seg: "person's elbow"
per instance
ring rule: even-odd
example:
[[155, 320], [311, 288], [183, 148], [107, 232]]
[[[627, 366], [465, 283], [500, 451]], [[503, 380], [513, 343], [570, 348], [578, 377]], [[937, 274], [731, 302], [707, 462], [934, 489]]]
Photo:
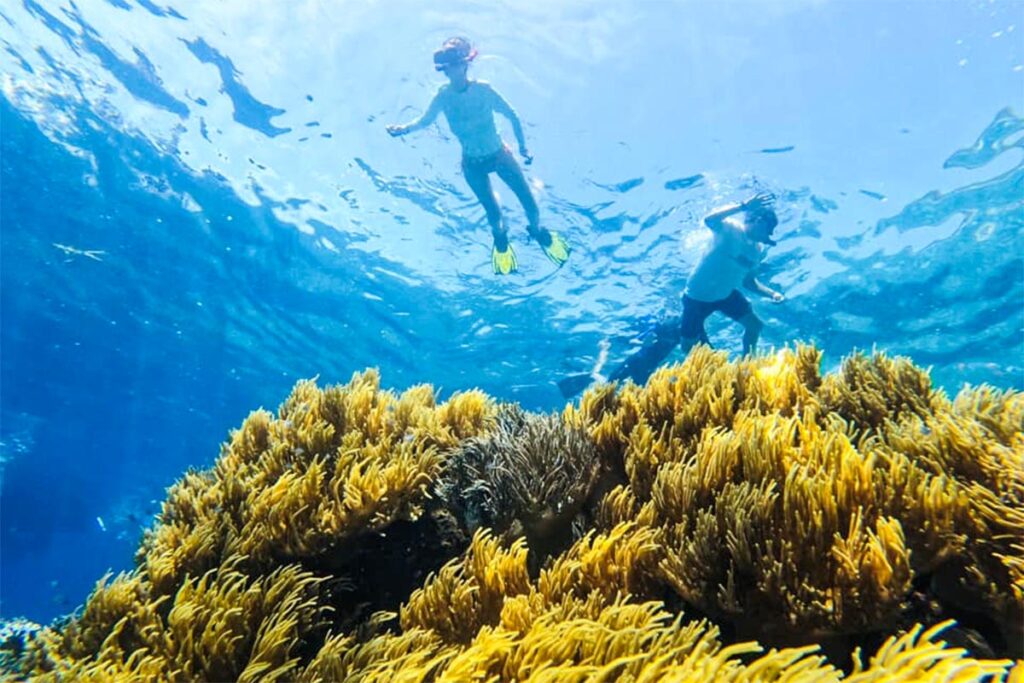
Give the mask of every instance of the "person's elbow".
[[515, 111], [510, 108], [499, 111], [509, 122], [514, 130], [521, 130], [522, 126], [521, 121]]

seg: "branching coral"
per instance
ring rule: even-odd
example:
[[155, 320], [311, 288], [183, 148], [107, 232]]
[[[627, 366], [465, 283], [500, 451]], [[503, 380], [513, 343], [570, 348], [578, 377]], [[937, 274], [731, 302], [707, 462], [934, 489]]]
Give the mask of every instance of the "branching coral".
[[584, 430], [566, 423], [558, 416], [526, 415], [516, 407], [504, 407], [499, 416], [497, 428], [485, 436], [467, 440], [449, 459], [446, 471], [438, 486], [439, 494], [467, 532], [486, 525], [501, 532], [512, 530], [514, 534], [525, 534], [531, 550], [541, 558], [564, 550], [572, 540], [573, 523], [589, 500], [603, 471], [602, 464], [591, 438]]
[[413, 629], [397, 635], [388, 634], [376, 635], [366, 640], [361, 640], [352, 635], [339, 634], [329, 638], [310, 663], [293, 679], [302, 683], [391, 683], [395, 681], [429, 681], [434, 679], [461, 650], [457, 646], [444, 644], [438, 635], [431, 631]]
[[499, 500], [499, 509], [509, 511], [522, 523], [525, 534], [535, 549], [542, 544], [547, 548], [556, 547], [568, 537], [572, 521], [582, 510], [600, 474], [600, 462], [589, 436], [583, 431], [563, 425], [559, 417], [528, 419], [513, 448], [503, 452], [494, 472], [493, 489]]
[[518, 434], [523, 428], [528, 415], [517, 405], [507, 404], [499, 407], [493, 429], [483, 436], [468, 439], [457, 448], [446, 461], [443, 471], [435, 486], [437, 495], [444, 503], [444, 507], [464, 534], [472, 536], [479, 528], [490, 528], [505, 531], [513, 517], [511, 510], [503, 509], [495, 486], [499, 467], [507, 452], [513, 448]]
[[51, 631], [32, 643], [25, 667], [36, 673], [35, 680], [235, 680], [240, 681], [287, 680], [294, 676], [300, 661], [295, 652], [303, 638], [307, 638], [321, 625], [323, 608], [316, 601], [318, 579], [294, 566], [286, 566], [254, 581], [236, 569], [242, 558], [231, 558], [225, 565], [199, 578], [187, 580], [172, 600], [147, 600], [139, 578], [121, 575], [112, 582], [99, 584], [82, 615], [72, 620], [61, 633]]
[[855, 655], [853, 672], [846, 680], [850, 683], [884, 683], [913, 682], [927, 680], [961, 683], [997, 679], [1007, 673], [1008, 661], [980, 661], [966, 658], [962, 649], [944, 647], [944, 642], [938, 639], [942, 631], [951, 625], [952, 621], [945, 621], [924, 630], [919, 624], [902, 635], [890, 637], [870, 660], [870, 668], [865, 669], [859, 655]]
[[934, 401], [932, 411], [923, 418], [911, 419], [890, 428], [884, 447], [891, 459], [905, 461], [904, 470], [922, 469], [944, 483], [945, 497], [956, 501], [941, 508], [918, 523], [925, 529], [944, 526], [959, 536], [958, 553], [946, 553], [940, 566], [934, 584], [945, 599], [968, 611], [979, 611], [979, 602], [1005, 627], [1007, 641], [1016, 642], [1024, 655], [1024, 595], [1020, 588], [1020, 539], [1024, 537], [1024, 394], [985, 387], [963, 390], [954, 402]]
[[910, 583], [909, 555], [898, 520], [888, 516], [873, 497], [873, 459], [860, 455], [842, 435], [828, 435], [810, 420], [743, 414], [730, 431], [706, 431], [692, 458], [661, 469], [652, 494], [659, 518], [668, 522], [668, 559], [664, 566], [667, 578], [687, 600], [714, 615], [732, 614], [743, 619], [754, 613], [786, 615], [786, 621], [762, 619], [763, 626], [803, 631], [862, 630], [897, 611]]
[[496, 624], [499, 620], [504, 600], [528, 591], [527, 556], [525, 544], [519, 542], [506, 549], [502, 548], [500, 542], [483, 532], [478, 532], [462, 560], [449, 563], [435, 576], [429, 577], [424, 586], [413, 593], [401, 612], [401, 623], [404, 630], [419, 628], [433, 630], [445, 642], [466, 644], [471, 640], [483, 626]]
[[[445, 454], [458, 443], [487, 429], [494, 419], [495, 403], [478, 391], [458, 394], [438, 407], [430, 387], [415, 387], [398, 396], [380, 389], [376, 372], [355, 375], [348, 385], [320, 390], [311, 381], [298, 384], [275, 418], [265, 411], [254, 412], [232, 436], [211, 472], [189, 473], [170, 492], [160, 517], [138, 552], [139, 571], [98, 588], [80, 617], [64, 630], [65, 637], [44, 647], [29, 669], [43, 671], [50, 652], [68, 660], [100, 652], [95, 661], [137, 672], [152, 669], [151, 658], [167, 658], [160, 675], [204, 678], [222, 659], [242, 668], [213, 677], [237, 678], [250, 670], [265, 678], [285, 664], [263, 665], [281, 649], [265, 639], [286, 630], [287, 619], [267, 623], [251, 612], [238, 613], [246, 625], [266, 631], [246, 657], [235, 651], [222, 656], [199, 650], [177, 657], [193, 641], [198, 649], [205, 636], [177, 634], [169, 645], [150, 642], [159, 634], [203, 622], [203, 609], [185, 609], [189, 594], [234, 591], [244, 584], [263, 588], [283, 568], [300, 561], [322, 574], [315, 581], [331, 578], [330, 589], [318, 590], [319, 609], [346, 606], [345, 620], [358, 619], [357, 600], [397, 600], [375, 582], [392, 579], [392, 572], [364, 571], [375, 561], [386, 561], [403, 553], [414, 568], [421, 545], [437, 551], [428, 527], [394, 534], [391, 547], [379, 541], [395, 526], [420, 520]], [[347, 573], [358, 573], [365, 585], [345, 590]], [[222, 636], [227, 624], [210, 615]], [[403, 581], [418, 582], [418, 573], [410, 573]], [[439, 565], [445, 558], [432, 556], [428, 561]], [[229, 639], [248, 642], [236, 633]], [[345, 603], [344, 594], [356, 595]]]
[[899, 357], [891, 358], [877, 352], [870, 358], [858, 353], [846, 358], [838, 373], [825, 378], [817, 392], [826, 411], [833, 412], [855, 425], [859, 431], [878, 429], [887, 421], [894, 422], [908, 416], [927, 417], [938, 403], [945, 401], [945, 396], [933, 389], [928, 371], [915, 367], [909, 359]]
[[280, 562], [306, 558], [323, 558], [359, 536], [380, 530], [397, 521], [419, 518], [446, 451], [470, 436], [482, 433], [493, 420], [495, 405], [479, 391], [459, 394], [438, 407], [430, 387], [414, 387], [400, 396], [379, 389], [379, 376], [373, 371], [355, 376], [348, 385], [319, 390], [312, 381], [299, 383], [275, 419], [265, 411], [253, 413], [233, 435], [211, 473], [189, 475], [171, 490], [156, 528], [149, 534], [138, 554], [156, 591], [163, 595], [181, 583], [184, 574], [199, 575], [217, 566], [221, 558], [231, 554], [245, 555], [252, 564], [269, 568]]
[[[1024, 675], [1006, 661], [979, 660], [943, 643], [946, 614], [973, 614], [992, 647], [1019, 656], [1024, 605], [1024, 395], [984, 387], [964, 390], [953, 401], [931, 387], [929, 375], [902, 358], [854, 355], [835, 374], [821, 376], [819, 351], [800, 345], [769, 356], [730, 362], [726, 355], [698, 346], [683, 364], [657, 371], [646, 386], [599, 385], [557, 415], [537, 416], [470, 391], [438, 405], [431, 387], [415, 387], [399, 395], [381, 390], [376, 372], [358, 374], [346, 385], [320, 389], [312, 382], [300, 382], [276, 414], [255, 411], [231, 437], [211, 470], [188, 473], [171, 489], [159, 519], [139, 550], [137, 571], [102, 580], [80, 613], [63, 624], [23, 635], [17, 648], [0, 647], [0, 664], [12, 676], [36, 680], [561, 681], [842, 681], [981, 680]], [[839, 669], [853, 646], [880, 642], [891, 636], [871, 657], [856, 653], [848, 676]]]
[[657, 371], [643, 388], [627, 384], [613, 401], [602, 387], [588, 392], [570, 414], [588, 427], [605, 452], [620, 453], [630, 482], [603, 500], [597, 510], [610, 524], [638, 513], [665, 535], [664, 579], [690, 604], [738, 626], [756, 624], [762, 637], [772, 633], [785, 640], [816, 634], [860, 632], [903, 612], [913, 577], [945, 567], [968, 595], [981, 595], [1001, 623], [1018, 623], [1019, 604], [1009, 588], [1015, 565], [1008, 540], [1021, 535], [1021, 395], [987, 389], [967, 390], [953, 403], [931, 387], [928, 375], [905, 360], [855, 355], [845, 361], [839, 374], [819, 377], [820, 354], [808, 346], [729, 364], [723, 354], [697, 347], [682, 365]]
[[655, 529], [630, 522], [625, 522], [600, 535], [592, 533], [579, 540], [566, 552], [542, 571], [537, 581], [537, 591], [548, 604], [558, 604], [570, 596], [584, 600], [595, 594], [601, 595], [607, 604], [626, 596], [653, 596], [656, 591], [655, 577], [657, 564], [663, 555], [659, 536]]
[[[525, 552], [521, 543], [502, 550], [495, 539], [478, 534], [463, 559], [449, 565], [412, 596], [409, 605], [403, 608], [402, 625], [406, 633], [432, 632], [448, 643], [460, 643], [461, 649], [442, 667], [438, 681], [490, 680], [637, 680], [656, 681], [669, 672], [689, 671], [692, 676], [724, 674], [740, 675], [745, 668], [739, 657], [760, 650], [754, 643], [722, 649], [715, 629], [703, 621], [687, 621], [669, 614], [660, 603], [642, 601], [644, 576], [652, 576], [660, 552], [652, 530], [625, 523], [606, 535], [581, 539], [565, 555], [545, 569], [534, 583], [527, 578]], [[775, 651], [749, 665], [757, 669], [821, 663], [821, 658], [806, 660], [813, 647], [788, 652], [782, 658]], [[818, 666], [817, 673], [835, 673], [832, 668]]]

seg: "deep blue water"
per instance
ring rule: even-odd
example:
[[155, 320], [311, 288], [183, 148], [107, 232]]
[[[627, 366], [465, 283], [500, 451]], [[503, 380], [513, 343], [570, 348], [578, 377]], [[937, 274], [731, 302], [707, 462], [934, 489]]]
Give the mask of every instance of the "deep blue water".
[[[909, 355], [952, 393], [965, 381], [1024, 389], [1024, 47], [1024, 3], [905, 3], [555, 3], [543, 11], [458, 2], [441, 12], [406, 3], [337, 7], [316, 1], [245, 8], [228, 3], [48, 2], [0, 2], [2, 165], [0, 207], [0, 616], [47, 620], [76, 607], [104, 571], [128, 569], [141, 529], [157, 510], [165, 488], [189, 468], [209, 467], [228, 432], [256, 407], [275, 407], [301, 377], [336, 383], [372, 365], [395, 390], [430, 381], [444, 394], [474, 386], [537, 411], [561, 407], [556, 380], [624, 357], [651, 322], [677, 312], [687, 274], [707, 238], [698, 221], [710, 208], [766, 187], [777, 193], [783, 221], [762, 275], [790, 297], [780, 307], [754, 301], [766, 324], [763, 346], [813, 340], [831, 365], [858, 347]], [[490, 273], [488, 230], [458, 171], [457, 145], [443, 124], [401, 142], [387, 137], [383, 124], [407, 120], [422, 110], [439, 81], [428, 66], [431, 49], [455, 32], [480, 41], [478, 72], [502, 90], [522, 114], [537, 162], [530, 170], [546, 224], [562, 232], [575, 247], [569, 264], [556, 271], [526, 239], [520, 208], [503, 192], [522, 271], [499, 279]], [[714, 317], [708, 330], [715, 345], [738, 351], [738, 329]]]

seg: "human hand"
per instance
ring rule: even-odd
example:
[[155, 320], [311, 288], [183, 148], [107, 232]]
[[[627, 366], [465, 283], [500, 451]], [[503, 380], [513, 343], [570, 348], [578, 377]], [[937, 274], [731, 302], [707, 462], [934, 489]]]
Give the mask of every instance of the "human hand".
[[393, 137], [397, 137], [402, 135], [406, 133], [406, 127], [402, 125], [393, 124], [386, 127], [387, 132]]
[[752, 210], [767, 209], [771, 207], [775, 199], [775, 195], [769, 192], [762, 192], [743, 202], [742, 206], [744, 210]]
[[781, 292], [773, 291], [770, 296], [773, 303], [781, 303], [785, 301], [785, 297]]
[[533, 158], [526, 147], [520, 147], [519, 153], [523, 157], [523, 161], [526, 166], [531, 165], [533, 161]]

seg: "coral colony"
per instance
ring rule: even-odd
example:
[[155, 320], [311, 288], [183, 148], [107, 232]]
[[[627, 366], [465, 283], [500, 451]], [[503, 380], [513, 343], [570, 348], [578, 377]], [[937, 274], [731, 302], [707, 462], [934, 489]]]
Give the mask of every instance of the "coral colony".
[[536, 416], [472, 390], [438, 405], [432, 387], [418, 386], [399, 395], [381, 389], [376, 371], [358, 374], [344, 387], [299, 383], [275, 415], [256, 411], [230, 436], [212, 470], [188, 473], [173, 486], [129, 573], [103, 578], [79, 613], [46, 629], [14, 629], [4, 642], [0, 664], [9, 677], [57, 681], [421, 681], [710, 681], [960, 681], [1021, 679], [1024, 605], [1024, 394], [965, 387], [954, 400], [933, 389], [928, 374], [905, 359], [853, 354], [836, 373], [821, 376], [819, 351], [799, 345], [772, 355], [729, 362], [725, 354], [698, 347], [683, 364], [660, 369], [646, 385], [598, 385], [559, 414]]

